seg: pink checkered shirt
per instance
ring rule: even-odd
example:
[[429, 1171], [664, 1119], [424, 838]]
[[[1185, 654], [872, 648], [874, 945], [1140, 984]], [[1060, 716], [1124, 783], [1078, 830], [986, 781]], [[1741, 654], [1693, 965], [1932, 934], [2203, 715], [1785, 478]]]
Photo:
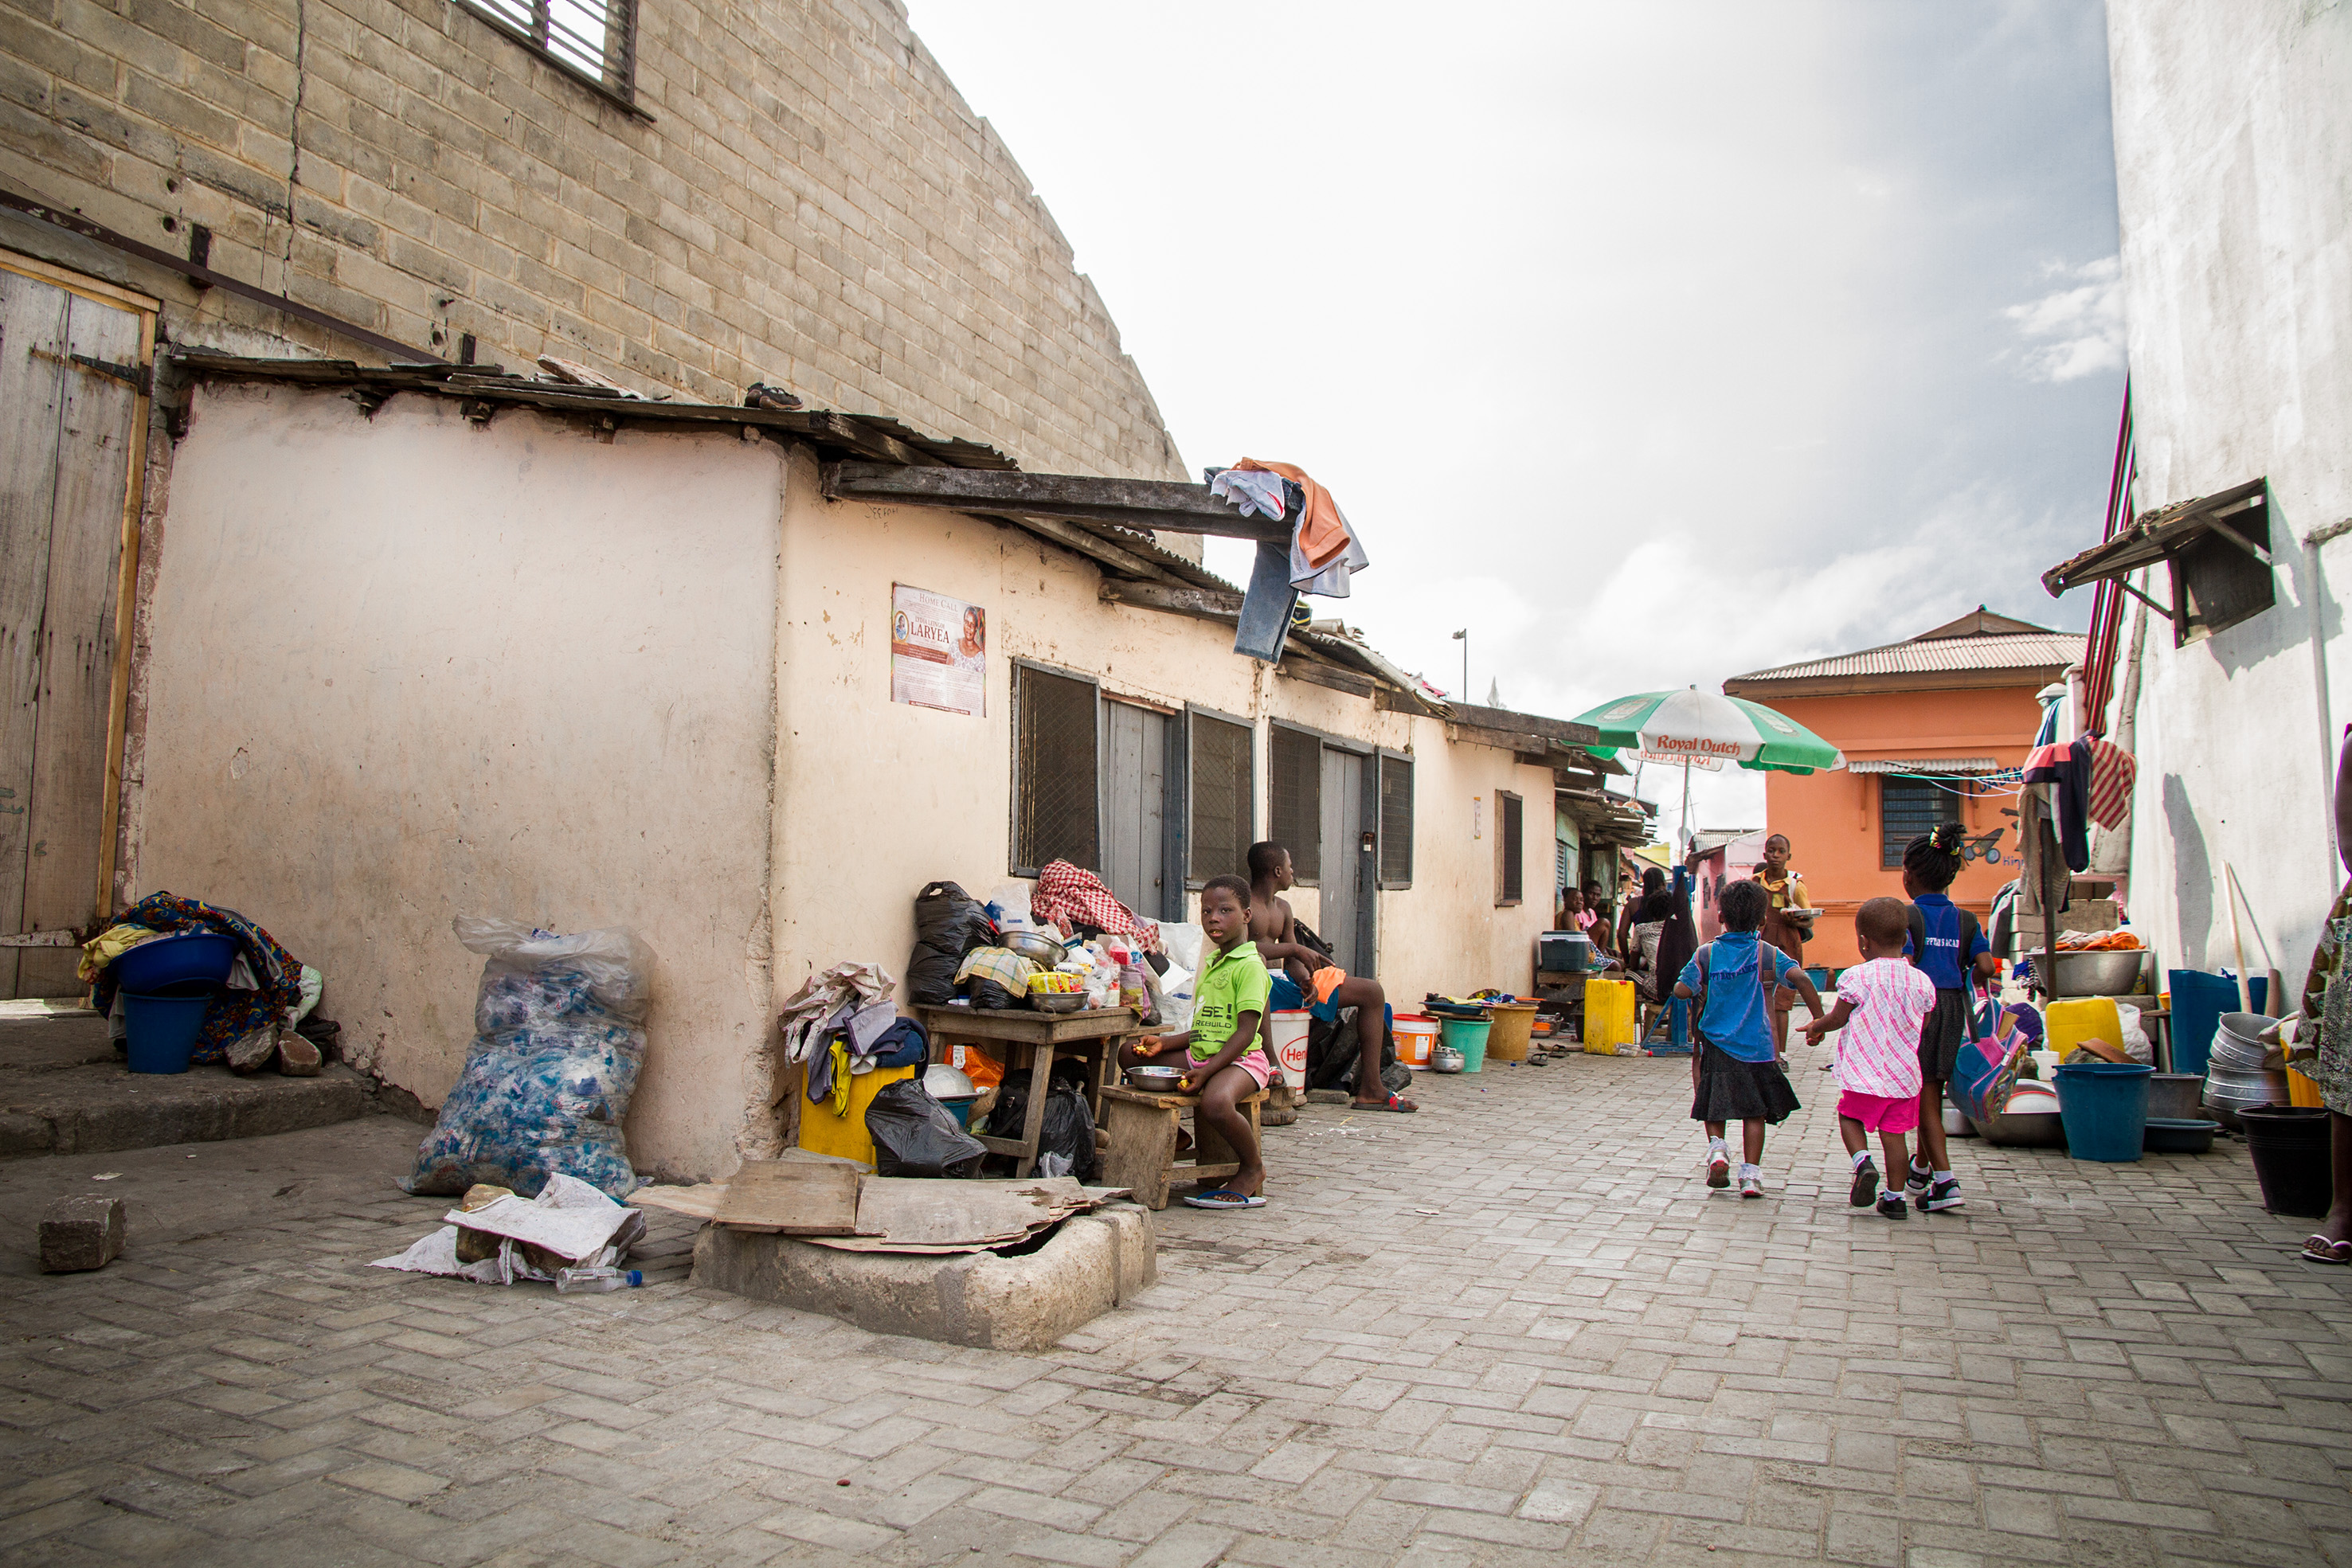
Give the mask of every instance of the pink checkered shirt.
[[1933, 982], [1922, 972], [1900, 959], [1876, 959], [1841, 972], [1836, 987], [1840, 998], [1853, 1002], [1853, 1010], [1837, 1037], [1835, 1076], [1842, 1090], [1891, 1099], [1920, 1093], [1923, 1079], [1918, 1052], [1923, 1022], [1935, 1005], [1937, 995]]

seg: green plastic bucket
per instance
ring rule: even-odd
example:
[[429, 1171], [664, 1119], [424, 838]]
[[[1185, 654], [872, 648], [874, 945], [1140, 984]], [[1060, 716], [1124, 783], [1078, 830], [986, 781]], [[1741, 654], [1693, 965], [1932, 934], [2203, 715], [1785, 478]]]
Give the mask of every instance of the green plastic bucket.
[[1464, 1072], [1481, 1072], [1491, 1024], [1487, 1020], [1441, 1019], [1443, 1043], [1460, 1051], [1464, 1060]]

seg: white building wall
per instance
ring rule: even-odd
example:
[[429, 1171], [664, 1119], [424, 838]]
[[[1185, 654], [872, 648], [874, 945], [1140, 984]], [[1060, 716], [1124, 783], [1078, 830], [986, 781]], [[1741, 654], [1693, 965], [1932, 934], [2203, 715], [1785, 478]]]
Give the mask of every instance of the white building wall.
[[[2341, 871], [2333, 855], [2329, 799], [2340, 727], [2352, 714], [2352, 651], [2344, 639], [2344, 607], [2352, 592], [2352, 538], [2306, 547], [2306, 537], [2352, 515], [2352, 8], [2281, 0], [2107, 0], [2123, 271], [2143, 509], [2268, 476], [2278, 605], [2256, 618], [2176, 650], [2168, 624], [2150, 617], [2137, 719], [2131, 915], [2168, 965], [2213, 968], [2231, 961], [2221, 868], [2234, 867], [2272, 958], [2249, 933], [2250, 964], [2275, 963], [2296, 987]], [[2163, 568], [2150, 591], [2168, 598]]]

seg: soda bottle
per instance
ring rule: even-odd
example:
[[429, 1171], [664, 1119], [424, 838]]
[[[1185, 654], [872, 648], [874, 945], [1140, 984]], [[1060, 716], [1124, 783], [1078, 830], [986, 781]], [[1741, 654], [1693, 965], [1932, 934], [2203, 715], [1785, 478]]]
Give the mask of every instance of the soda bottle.
[[641, 1287], [643, 1283], [642, 1271], [635, 1270], [623, 1270], [612, 1267], [578, 1267], [559, 1270], [554, 1281], [558, 1293], [591, 1293]]

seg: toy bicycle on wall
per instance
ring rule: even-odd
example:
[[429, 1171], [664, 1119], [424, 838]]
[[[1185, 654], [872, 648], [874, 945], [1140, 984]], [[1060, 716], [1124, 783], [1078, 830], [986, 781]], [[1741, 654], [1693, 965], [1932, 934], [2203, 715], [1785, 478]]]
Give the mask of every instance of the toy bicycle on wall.
[[1965, 843], [1962, 852], [1964, 861], [1981, 860], [1989, 864], [2000, 864], [2004, 856], [1997, 844], [2006, 827], [1996, 827], [1992, 831]]

